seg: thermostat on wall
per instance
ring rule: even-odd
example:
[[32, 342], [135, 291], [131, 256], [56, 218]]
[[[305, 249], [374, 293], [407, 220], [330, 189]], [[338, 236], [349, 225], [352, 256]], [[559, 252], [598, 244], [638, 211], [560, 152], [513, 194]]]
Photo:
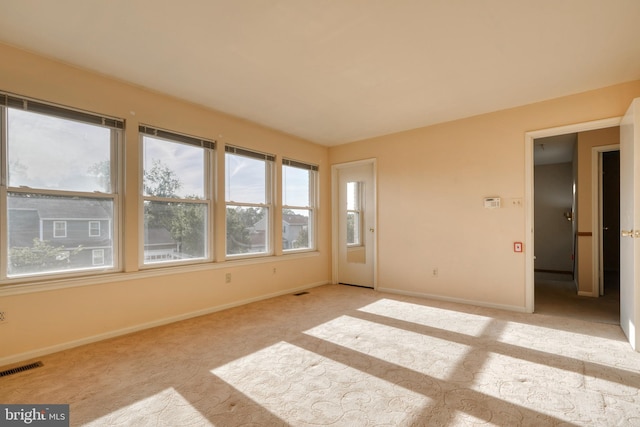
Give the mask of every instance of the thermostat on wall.
[[494, 208], [500, 208], [501, 200], [499, 197], [486, 197], [488, 198], [484, 198], [484, 207], [487, 208], [493, 209]]

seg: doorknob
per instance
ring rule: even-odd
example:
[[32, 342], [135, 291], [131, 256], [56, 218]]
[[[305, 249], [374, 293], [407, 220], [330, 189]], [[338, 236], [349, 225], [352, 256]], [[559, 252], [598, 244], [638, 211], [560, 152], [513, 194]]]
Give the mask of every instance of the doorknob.
[[374, 228], [370, 228], [369, 230], [370, 232], [374, 232], [375, 231]]
[[627, 237], [636, 238], [640, 238], [640, 230], [636, 231], [632, 230], [621, 230], [621, 237]]

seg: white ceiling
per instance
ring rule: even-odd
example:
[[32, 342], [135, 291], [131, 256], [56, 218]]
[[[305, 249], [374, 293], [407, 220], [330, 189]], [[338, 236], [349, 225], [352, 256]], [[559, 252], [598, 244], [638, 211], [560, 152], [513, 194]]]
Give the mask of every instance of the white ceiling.
[[334, 145], [525, 104], [633, 80], [640, 79], [640, 0], [153, 0], [0, 0], [0, 41], [237, 116], [322, 144]]

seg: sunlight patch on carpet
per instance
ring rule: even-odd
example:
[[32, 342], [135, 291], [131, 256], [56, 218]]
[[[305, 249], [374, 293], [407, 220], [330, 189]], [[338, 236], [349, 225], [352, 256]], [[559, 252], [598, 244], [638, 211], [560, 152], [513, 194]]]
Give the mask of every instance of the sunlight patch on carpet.
[[349, 425], [350, 420], [361, 425], [367, 419], [370, 424], [391, 425], [410, 425], [415, 409], [424, 406], [431, 401], [425, 394], [415, 391], [428, 386], [417, 381], [411, 385], [412, 391], [401, 385], [392, 383], [347, 365], [287, 342], [280, 342], [209, 371], [236, 389], [276, 416], [294, 424], [328, 425], [332, 424]]
[[459, 372], [456, 368], [457, 364], [464, 359], [470, 350], [469, 346], [443, 339], [349, 316], [344, 315], [306, 331], [304, 333], [375, 358], [439, 379], [469, 380], [473, 378], [459, 378]]
[[492, 318], [478, 315], [422, 305], [389, 299], [383, 298], [358, 310], [360, 311], [416, 324], [472, 336], [480, 336], [487, 324], [493, 320]]
[[[212, 425], [183, 397], [173, 388], [168, 388], [133, 403], [121, 407], [117, 410], [83, 425], [99, 427], [109, 426], [176, 425]], [[123, 393], [123, 398], [127, 398], [127, 394]]]

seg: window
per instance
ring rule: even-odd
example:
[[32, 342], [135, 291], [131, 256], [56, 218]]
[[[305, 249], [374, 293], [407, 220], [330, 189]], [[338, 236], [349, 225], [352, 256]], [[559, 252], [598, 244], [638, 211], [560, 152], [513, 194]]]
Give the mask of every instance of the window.
[[287, 159], [283, 159], [282, 176], [282, 195], [283, 203], [282, 220], [283, 224], [282, 231], [283, 251], [306, 250], [315, 249], [315, 232], [316, 178], [319, 167]]
[[65, 221], [53, 221], [53, 237], [56, 238], [62, 238], [67, 237], [67, 222]]
[[100, 265], [104, 265], [105, 260], [104, 257], [104, 249], [95, 249], [93, 250], [92, 251], [92, 264], [97, 266]]
[[[79, 273], [94, 269], [93, 254], [86, 246], [99, 247], [104, 251], [103, 262], [100, 268], [104, 270], [115, 270], [118, 257], [116, 236], [119, 200], [117, 175], [118, 171], [117, 157], [124, 121], [65, 108], [7, 94], [0, 92], [0, 143], [2, 182], [0, 189], [0, 205], [6, 233], [0, 236], [1, 245], [5, 250], [0, 251], [2, 280], [28, 276]], [[98, 242], [87, 241], [86, 228], [89, 220], [108, 221], [110, 233]]]
[[89, 221], [89, 236], [92, 237], [99, 237], [101, 233], [100, 222], [98, 221]]
[[215, 145], [214, 141], [197, 138], [153, 128], [148, 126], [140, 126], [143, 154], [143, 180], [144, 264], [171, 263], [211, 259], [210, 216], [212, 211], [211, 202], [211, 167]]
[[225, 188], [226, 212], [226, 252], [227, 256], [258, 254], [268, 254], [272, 252], [271, 198], [273, 182], [272, 173], [272, 168], [275, 157], [270, 155], [230, 146], [225, 146], [225, 173], [226, 177]]
[[361, 238], [362, 232], [362, 224], [361, 217], [362, 211], [361, 207], [362, 191], [363, 182], [348, 182], [347, 185], [347, 235], [347, 245], [352, 246], [358, 246], [362, 244]]

